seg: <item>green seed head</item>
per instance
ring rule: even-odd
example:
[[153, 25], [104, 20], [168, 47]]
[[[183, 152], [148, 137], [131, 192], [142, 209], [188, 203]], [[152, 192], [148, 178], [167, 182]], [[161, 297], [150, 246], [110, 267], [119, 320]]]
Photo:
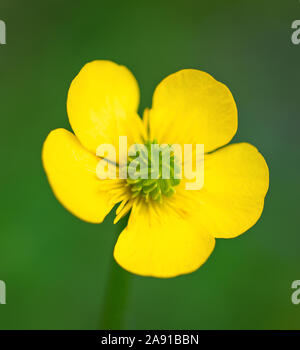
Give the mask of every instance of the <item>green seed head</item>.
[[159, 145], [156, 140], [152, 141], [148, 141], [143, 145], [135, 145], [134, 155], [129, 154], [127, 166], [127, 182], [131, 189], [133, 198], [141, 196], [147, 201], [152, 200], [162, 202], [164, 196], [169, 197], [175, 193], [175, 188], [180, 182], [181, 167], [175, 157], [174, 153], [169, 145]]

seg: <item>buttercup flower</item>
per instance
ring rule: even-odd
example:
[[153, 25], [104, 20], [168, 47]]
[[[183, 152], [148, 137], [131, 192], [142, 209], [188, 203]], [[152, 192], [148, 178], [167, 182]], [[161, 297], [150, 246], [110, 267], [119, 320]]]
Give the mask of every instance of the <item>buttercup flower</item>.
[[[126, 270], [143, 276], [171, 277], [192, 272], [201, 266], [211, 254], [215, 245], [215, 238], [232, 238], [242, 234], [255, 224], [261, 215], [269, 181], [268, 167], [263, 157], [254, 146], [247, 143], [232, 144], [220, 149], [230, 141], [237, 131], [237, 110], [235, 102], [228, 88], [208, 74], [198, 70], [190, 69], [182, 70], [167, 77], [158, 85], [154, 93], [152, 108], [145, 111], [143, 121], [138, 115], [139, 91], [137, 82], [128, 69], [109, 61], [94, 61], [85, 65], [70, 86], [67, 102], [68, 117], [74, 134], [64, 129], [53, 130], [45, 140], [42, 153], [43, 164], [50, 184], [57, 199], [73, 214], [83, 220], [93, 223], [101, 223], [113, 207], [118, 203], [115, 222], [130, 212], [128, 224], [119, 237], [114, 250], [115, 260]], [[193, 144], [204, 144], [204, 186], [198, 190], [186, 190], [186, 178], [177, 181], [172, 175], [169, 181], [124, 179], [119, 178], [100, 180], [96, 170], [100, 159], [96, 154], [100, 144], [114, 144], [118, 157], [120, 136], [127, 136], [128, 145], [139, 144], [149, 146], [153, 144]]]

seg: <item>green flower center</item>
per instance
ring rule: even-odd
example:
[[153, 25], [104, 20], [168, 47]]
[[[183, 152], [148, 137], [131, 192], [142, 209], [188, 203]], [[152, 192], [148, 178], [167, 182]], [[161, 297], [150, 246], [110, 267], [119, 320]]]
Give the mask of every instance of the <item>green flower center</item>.
[[174, 187], [176, 187], [180, 182], [181, 168], [170, 146], [168, 145], [159, 145], [156, 140], [152, 141], [148, 141], [143, 145], [135, 144], [135, 155], [128, 157], [127, 170], [127, 182], [131, 189], [133, 198], [141, 196], [147, 201], [152, 200], [162, 202], [164, 196], [171, 197], [176, 192]]

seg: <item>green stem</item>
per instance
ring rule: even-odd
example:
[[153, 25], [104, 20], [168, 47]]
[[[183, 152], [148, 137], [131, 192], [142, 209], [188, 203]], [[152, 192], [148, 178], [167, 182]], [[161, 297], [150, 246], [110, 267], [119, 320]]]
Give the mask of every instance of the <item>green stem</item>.
[[[100, 329], [124, 329], [124, 318], [126, 310], [127, 301], [129, 293], [130, 281], [131, 274], [124, 270], [117, 264], [112, 256], [109, 274], [105, 293], [104, 298], [104, 304], [103, 306], [100, 324]], [[127, 226], [128, 217], [122, 219], [117, 226], [118, 234]]]

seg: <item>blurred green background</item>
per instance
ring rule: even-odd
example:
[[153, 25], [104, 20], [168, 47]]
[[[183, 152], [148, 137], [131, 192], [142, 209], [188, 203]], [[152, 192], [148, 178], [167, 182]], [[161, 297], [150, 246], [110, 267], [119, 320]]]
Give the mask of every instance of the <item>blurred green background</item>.
[[291, 43], [291, 23], [300, 17], [300, 3], [296, 0], [281, 1], [277, 0], [235, 1], [212, 0], [92, 1], [42, 1], [0, 0], [0, 19], [7, 23], [7, 45], [0, 45], [0, 69], [1, 161], [0, 184], [1, 188], [0, 221], [0, 278], [7, 284], [7, 305], [0, 305], [0, 329], [98, 329], [114, 244], [120, 228], [112, 224], [112, 214], [100, 226], [82, 222], [66, 211], [54, 197], [46, 179], [41, 162], [41, 149], [43, 141], [50, 130], [60, 127], [69, 128], [66, 111], [66, 96], [70, 82], [86, 62], [96, 59], [108, 59], [126, 65], [135, 74], [141, 89], [141, 111], [151, 104], [152, 92], [160, 80], [171, 73], [184, 68], [197, 68], [208, 72], [228, 86], [236, 99], [239, 112], [239, 130], [233, 141], [247, 141], [256, 145], [266, 158], [270, 169], [270, 187], [262, 217], [256, 225], [245, 234], [233, 240], [217, 240], [216, 249], [205, 265], [193, 274], [165, 280], [131, 275], [130, 286], [123, 329], [300, 329], [300, 305], [291, 304], [291, 282], [300, 278], [299, 185], [299, 119], [300, 47]]

